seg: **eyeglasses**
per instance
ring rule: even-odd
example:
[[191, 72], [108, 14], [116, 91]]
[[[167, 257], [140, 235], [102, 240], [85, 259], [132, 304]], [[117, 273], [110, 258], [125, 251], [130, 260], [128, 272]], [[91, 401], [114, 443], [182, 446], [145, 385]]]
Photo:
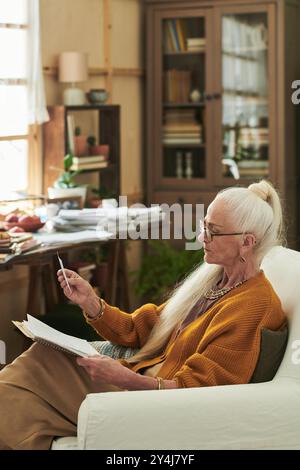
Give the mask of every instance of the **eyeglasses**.
[[243, 235], [245, 233], [243, 232], [224, 233], [215, 233], [211, 231], [205, 226], [203, 221], [200, 221], [199, 227], [200, 231], [200, 234], [203, 233], [207, 241], [209, 242], [213, 241], [214, 236], [215, 237], [224, 236]]

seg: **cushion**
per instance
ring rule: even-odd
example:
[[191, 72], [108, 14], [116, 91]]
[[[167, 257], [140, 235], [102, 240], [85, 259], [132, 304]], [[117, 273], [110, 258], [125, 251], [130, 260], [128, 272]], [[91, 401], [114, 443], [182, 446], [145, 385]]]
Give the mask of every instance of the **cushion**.
[[133, 348], [128, 347], [115, 344], [109, 341], [96, 341], [90, 343], [100, 354], [107, 355], [113, 358], [114, 359], [122, 358], [127, 359], [134, 355], [138, 350]]
[[261, 344], [259, 357], [253, 374], [249, 383], [257, 383], [271, 381], [275, 375], [283, 358], [285, 352], [288, 336], [288, 327], [285, 326], [280, 330], [275, 331], [263, 328], [261, 332]]

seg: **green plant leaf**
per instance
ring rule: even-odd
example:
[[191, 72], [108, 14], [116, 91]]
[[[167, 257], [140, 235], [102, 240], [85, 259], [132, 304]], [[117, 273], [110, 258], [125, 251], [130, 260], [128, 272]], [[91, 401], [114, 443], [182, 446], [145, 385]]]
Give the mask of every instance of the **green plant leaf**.
[[71, 172], [71, 178], [73, 179], [78, 175], [82, 173], [82, 170], [77, 170], [73, 172]]
[[163, 241], [152, 240], [148, 241], [149, 251], [143, 258], [140, 270], [134, 273], [136, 284], [136, 293], [141, 296], [147, 298], [147, 301], [161, 302], [168, 292], [175, 287], [177, 283], [181, 281], [186, 275], [203, 262], [203, 250], [188, 251], [183, 249], [177, 251], [169, 242]]
[[64, 160], [64, 168], [65, 172], [68, 172], [70, 169], [73, 163], [73, 156], [70, 152], [69, 154], [65, 155]]

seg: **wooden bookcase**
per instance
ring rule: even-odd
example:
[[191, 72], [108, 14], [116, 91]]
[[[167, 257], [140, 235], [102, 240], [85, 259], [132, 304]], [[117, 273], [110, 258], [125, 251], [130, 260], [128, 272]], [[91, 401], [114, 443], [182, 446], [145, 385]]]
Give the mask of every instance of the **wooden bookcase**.
[[106, 168], [87, 170], [82, 170], [83, 173], [95, 172], [99, 172], [99, 186], [113, 192], [117, 198], [120, 194], [120, 109], [119, 105], [84, 105], [82, 106], [50, 106], [48, 109], [50, 120], [43, 125], [43, 145], [44, 167], [44, 179], [43, 183], [44, 193], [47, 194], [47, 188], [52, 186], [57, 177], [57, 172], [51, 170], [51, 167], [63, 168], [63, 158], [69, 152], [68, 139], [67, 115], [73, 114], [76, 125], [85, 127], [87, 135], [96, 133], [97, 143], [105, 144], [109, 144], [109, 164]]
[[298, 192], [300, 166], [297, 157], [300, 142], [296, 127], [299, 122], [300, 106], [293, 105], [291, 99], [293, 81], [300, 78], [300, 56], [294, 44], [300, 44], [300, 1], [268, 0], [264, 1], [246, 0], [145, 0], [147, 84], [146, 88], [147, 154], [146, 178], [148, 203], [178, 203], [204, 204], [206, 209], [218, 190], [238, 184], [245, 186], [264, 177], [270, 179], [280, 191], [284, 203], [288, 227], [288, 240], [291, 247], [297, 247], [300, 243]]

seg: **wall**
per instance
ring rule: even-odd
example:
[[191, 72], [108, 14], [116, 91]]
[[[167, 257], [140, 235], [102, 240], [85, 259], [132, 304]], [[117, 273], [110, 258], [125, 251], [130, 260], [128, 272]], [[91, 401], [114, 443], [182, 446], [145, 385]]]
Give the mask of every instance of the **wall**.
[[[42, 57], [45, 74], [46, 97], [48, 105], [61, 104], [62, 100], [61, 96], [64, 86], [57, 81], [56, 70], [59, 52], [74, 50], [88, 53], [90, 74], [87, 82], [79, 86], [87, 92], [90, 88], [100, 88], [105, 87], [111, 90], [111, 103], [121, 105], [121, 188], [122, 194], [135, 194], [137, 198], [141, 198], [142, 187], [141, 166], [142, 144], [142, 87], [143, 83], [142, 70], [142, 43], [141, 39], [142, 17], [142, 2], [138, 0], [50, 0], [41, 0]], [[110, 71], [108, 76], [103, 74], [104, 69]]]
[[[61, 104], [63, 87], [57, 80], [57, 59], [60, 51], [75, 50], [89, 53], [89, 81], [83, 84], [84, 89], [109, 87], [111, 91], [110, 102], [121, 105], [121, 193], [129, 196], [132, 201], [141, 200], [143, 189], [141, 172], [142, 156], [142, 95], [143, 91], [142, 50], [142, 0], [40, 0], [42, 63], [43, 61], [47, 104], [52, 105]], [[23, 345], [23, 337], [11, 327], [11, 320], [24, 318], [26, 311], [26, 305], [28, 281], [28, 272], [26, 267], [20, 267], [8, 272], [1, 272], [0, 296], [2, 308], [0, 319], [1, 340], [7, 343], [7, 360], [10, 361], [20, 353]], [[132, 242], [128, 251], [129, 270], [138, 269], [141, 249], [139, 242]], [[138, 303], [131, 288], [131, 299], [134, 306]]]

